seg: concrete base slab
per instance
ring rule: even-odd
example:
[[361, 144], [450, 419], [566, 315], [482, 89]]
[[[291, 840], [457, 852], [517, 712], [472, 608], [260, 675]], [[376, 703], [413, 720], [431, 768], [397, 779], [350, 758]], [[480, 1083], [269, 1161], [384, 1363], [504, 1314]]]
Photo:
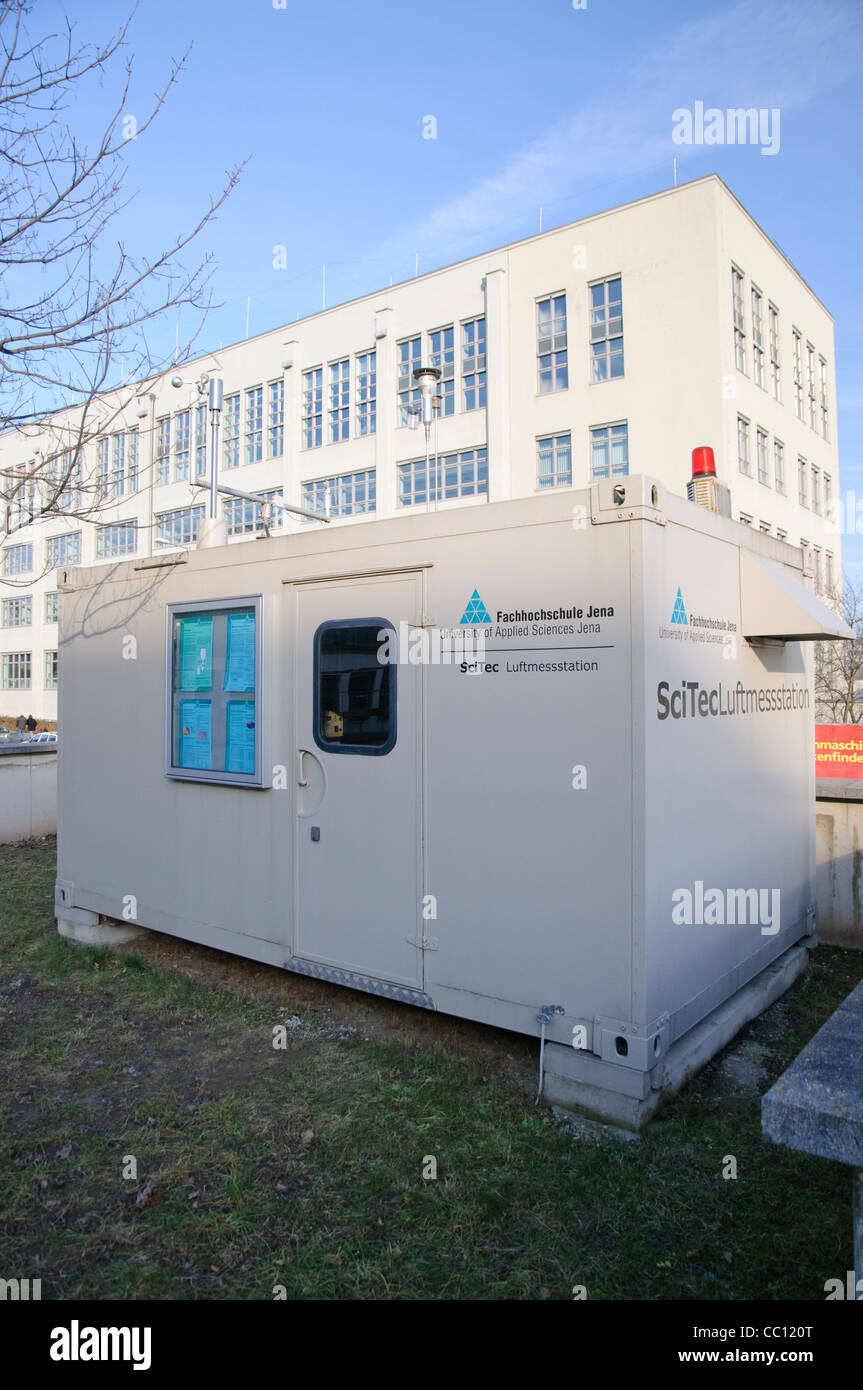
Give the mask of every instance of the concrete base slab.
[[[122, 924], [100, 921], [96, 914], [86, 913], [81, 910], [74, 910], [75, 918], [57, 916], [57, 929], [60, 935], [76, 944], [88, 946], [117, 946], [133, 940], [145, 933], [143, 929], [133, 924]], [[90, 921], [77, 920], [83, 917], [92, 918]]]
[[550, 1102], [597, 1121], [636, 1131], [685, 1083], [725, 1047], [747, 1023], [757, 1017], [788, 989], [808, 966], [808, 950], [803, 943], [796, 944], [698, 1024], [671, 1045], [664, 1059], [648, 1073], [600, 1061], [589, 1054], [557, 1044], [546, 1044], [544, 1097]]

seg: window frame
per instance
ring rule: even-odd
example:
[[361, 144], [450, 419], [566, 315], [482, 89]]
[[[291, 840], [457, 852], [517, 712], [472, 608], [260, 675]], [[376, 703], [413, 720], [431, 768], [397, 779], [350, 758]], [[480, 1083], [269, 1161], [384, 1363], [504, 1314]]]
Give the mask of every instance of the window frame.
[[375, 626], [378, 632], [385, 628], [397, 637], [396, 630], [392, 621], [381, 617], [326, 620], [317, 627], [313, 639], [312, 733], [316, 746], [326, 753], [347, 756], [386, 756], [396, 746], [398, 733], [398, 661], [381, 663], [382, 668], [391, 670], [390, 703], [391, 727], [387, 741], [379, 745], [336, 744], [323, 740], [319, 732], [319, 709], [321, 636], [325, 631], [333, 629], [351, 629]]
[[[625, 359], [622, 299], [622, 273], [616, 273], [592, 282], [588, 285], [590, 300], [588, 307], [589, 316], [590, 385], [625, 379]], [[619, 313], [612, 318], [611, 305], [619, 302], [609, 300], [609, 286], [620, 283]], [[593, 291], [603, 288], [603, 304], [596, 307], [593, 302]], [[597, 366], [600, 362], [606, 365], [605, 375], [597, 375]], [[611, 333], [611, 324], [619, 319], [619, 332]], [[611, 369], [618, 358], [620, 359], [620, 371], [616, 373]], [[605, 349], [603, 353], [597, 355], [595, 348], [602, 343]], [[598, 322], [594, 322], [594, 315], [600, 312], [604, 317]], [[620, 350], [612, 351], [612, 345], [619, 340]], [[594, 331], [604, 328], [603, 332]]]
[[[217, 598], [191, 602], [177, 602], [166, 605], [165, 654], [164, 757], [164, 775], [171, 780], [255, 788], [264, 788], [263, 737], [261, 707], [263, 696], [263, 595], [257, 594], [221, 599]], [[176, 617], [192, 614], [214, 614], [233, 609], [245, 609], [254, 608], [255, 620], [255, 681], [254, 694], [255, 716], [255, 770], [252, 774], [213, 769], [199, 769], [180, 766], [173, 763], [174, 652], [174, 621]], [[214, 684], [211, 688], [211, 737], [216, 693], [223, 697], [222, 704], [226, 709], [229, 695], [242, 692], [216, 691]]]
[[[565, 289], [538, 296], [535, 301], [535, 316], [537, 381], [536, 396], [552, 395], [569, 388], [568, 308]], [[550, 334], [543, 337], [540, 332], [541, 324], [540, 311], [544, 304], [549, 304], [549, 316]], [[555, 332], [555, 326], [559, 321], [555, 306], [558, 300], [563, 300], [563, 329]], [[556, 384], [560, 372], [566, 376], [563, 384]], [[549, 382], [547, 389], [543, 389], [544, 372]], [[549, 344], [543, 352], [542, 348], [545, 343]], [[558, 361], [560, 357], [565, 358], [563, 362]]]

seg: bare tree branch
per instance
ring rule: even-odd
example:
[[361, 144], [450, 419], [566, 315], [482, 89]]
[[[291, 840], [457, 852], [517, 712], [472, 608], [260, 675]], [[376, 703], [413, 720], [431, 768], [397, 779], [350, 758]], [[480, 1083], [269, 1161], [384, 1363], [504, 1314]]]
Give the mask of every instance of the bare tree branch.
[[[185, 265], [185, 254], [214, 218], [235, 186], [243, 166], [233, 167], [190, 229], [173, 232], [153, 255], [136, 253], [111, 231], [133, 200], [125, 191], [130, 143], [147, 133], [187, 64], [190, 50], [172, 63], [168, 77], [139, 121], [127, 111], [133, 63], [124, 53], [135, 11], [102, 43], [78, 43], [72, 22], [61, 32], [32, 37], [28, 24], [36, 9], [31, 0], [0, 0], [0, 429], [33, 438], [33, 457], [0, 474], [0, 540], [45, 515], [88, 516], [104, 501], [84, 464], [86, 447], [103, 434], [166, 367], [188, 360], [210, 306], [211, 255]], [[81, 143], [63, 115], [89, 80], [113, 75], [119, 64], [117, 94], [95, 142]], [[149, 329], [184, 309], [192, 325], [171, 355], [153, 352]]]

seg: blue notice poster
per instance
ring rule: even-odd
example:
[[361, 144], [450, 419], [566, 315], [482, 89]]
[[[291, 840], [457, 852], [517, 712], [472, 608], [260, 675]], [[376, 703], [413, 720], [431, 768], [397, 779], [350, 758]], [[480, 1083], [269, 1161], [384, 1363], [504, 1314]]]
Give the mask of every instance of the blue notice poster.
[[229, 614], [227, 620], [227, 650], [223, 690], [235, 692], [253, 692], [255, 688], [255, 613]]
[[207, 699], [187, 699], [179, 701], [179, 732], [177, 762], [178, 766], [203, 770], [212, 770], [211, 734], [211, 701]]
[[210, 690], [212, 686], [213, 619], [211, 615], [180, 617], [179, 624], [179, 668], [176, 686], [177, 690]]
[[253, 775], [255, 771], [255, 701], [228, 701], [226, 708], [226, 738], [225, 771]]

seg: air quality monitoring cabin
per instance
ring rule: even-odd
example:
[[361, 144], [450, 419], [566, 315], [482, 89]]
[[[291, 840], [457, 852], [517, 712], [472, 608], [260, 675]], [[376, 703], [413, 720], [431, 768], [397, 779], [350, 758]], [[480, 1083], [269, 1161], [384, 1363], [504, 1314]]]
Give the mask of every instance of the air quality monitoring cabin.
[[130, 923], [342, 985], [536, 1037], [542, 1044], [541, 1076], [546, 1098], [636, 1128], [676, 1086], [794, 981], [815, 941], [812, 639], [847, 637], [848, 628], [806, 587], [802, 552], [667, 491], [649, 477], [627, 477], [576, 490], [330, 530], [311, 523], [293, 534], [59, 573], [61, 656], [58, 925], [65, 935], [94, 941]]

